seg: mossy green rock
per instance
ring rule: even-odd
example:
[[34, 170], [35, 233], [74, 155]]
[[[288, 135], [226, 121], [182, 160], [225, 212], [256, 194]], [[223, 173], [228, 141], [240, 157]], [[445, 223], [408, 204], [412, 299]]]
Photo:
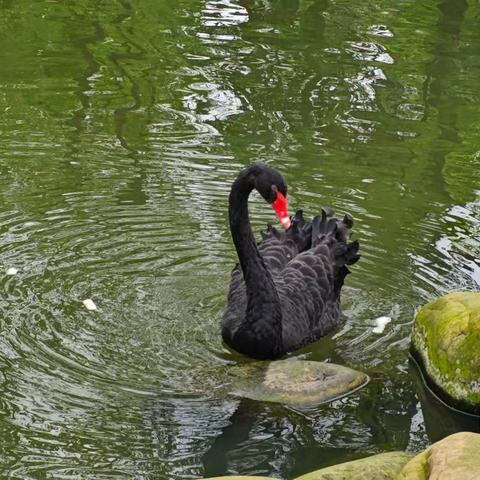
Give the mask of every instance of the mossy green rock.
[[449, 294], [426, 305], [418, 313], [414, 323], [412, 339], [412, 348], [415, 356], [419, 359], [426, 374], [429, 378], [447, 397], [460, 404], [467, 410], [477, 413], [480, 407], [480, 293], [472, 292], [457, 292]]
[[452, 435], [434, 444], [429, 448], [415, 457], [405, 465], [398, 476], [395, 480], [480, 480], [480, 434], [468, 432], [461, 432]]
[[238, 378], [236, 382], [236, 395], [260, 401], [276, 402], [299, 407], [306, 407], [320, 404], [336, 399], [354, 391], [367, 384], [369, 379], [366, 374], [343, 366], [322, 362], [295, 360], [284, 360], [267, 363], [263, 362], [257, 362], [244, 366], [242, 370], [238, 369]]
[[358, 460], [348, 462], [317, 470], [299, 477], [295, 480], [394, 480], [402, 469], [412, 458], [412, 454], [401, 452], [390, 452], [372, 456]]

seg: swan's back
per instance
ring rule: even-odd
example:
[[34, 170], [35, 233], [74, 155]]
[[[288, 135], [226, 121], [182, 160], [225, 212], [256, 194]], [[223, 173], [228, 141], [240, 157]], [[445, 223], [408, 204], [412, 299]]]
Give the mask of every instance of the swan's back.
[[[322, 210], [322, 215], [314, 218], [312, 222], [305, 222], [301, 211], [297, 212], [289, 229], [283, 233], [269, 226], [258, 246], [263, 261], [275, 284], [282, 310], [282, 347], [283, 353], [297, 349], [327, 334], [337, 327], [341, 322], [340, 301], [340, 292], [345, 277], [349, 272], [347, 266], [358, 261], [358, 242], [349, 242], [353, 220], [348, 215], [341, 221], [334, 217], [332, 210]], [[245, 321], [247, 302], [246, 290], [241, 269], [238, 265], [232, 273], [227, 306], [222, 324], [223, 335], [232, 336], [237, 328]]]
[[[300, 253], [310, 248], [312, 237], [312, 224], [304, 221], [302, 210], [298, 210], [293, 219], [291, 227], [286, 231], [280, 231], [269, 224], [266, 231], [261, 233], [262, 239], [257, 246], [266, 267], [276, 284], [287, 264]], [[238, 263], [232, 271], [226, 309], [223, 316], [222, 329], [222, 337], [231, 336], [244, 320], [247, 304], [246, 288], [242, 271]]]
[[322, 215], [314, 218], [312, 222], [311, 248], [297, 255], [284, 269], [277, 290], [282, 306], [282, 312], [283, 340], [286, 351], [294, 350], [318, 339], [334, 330], [341, 322], [340, 293], [346, 276], [349, 272], [347, 265], [355, 263], [359, 258], [358, 250], [359, 246], [358, 242], [349, 242], [353, 220], [347, 214], [342, 221], [328, 215], [326, 211], [322, 211]]

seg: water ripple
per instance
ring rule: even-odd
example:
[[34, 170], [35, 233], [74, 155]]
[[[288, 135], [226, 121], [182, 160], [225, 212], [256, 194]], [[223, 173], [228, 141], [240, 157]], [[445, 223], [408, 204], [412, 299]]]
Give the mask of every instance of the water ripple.
[[[239, 473], [291, 478], [331, 463], [381, 451], [424, 447], [429, 441], [408, 373], [407, 355], [411, 325], [416, 309], [428, 300], [453, 289], [478, 290], [480, 283], [478, 109], [477, 25], [458, 2], [442, 2], [443, 8], [413, 2], [353, 5], [349, 2], [238, 2], [231, 0], [179, 1], [175, 5], [127, 0], [120, 2], [80, 4], [5, 2], [0, 7], [2, 77], [0, 84], [0, 390], [1, 472], [10, 478], [189, 478]], [[265, 161], [280, 169], [289, 183], [290, 209], [303, 208], [307, 218], [317, 214], [324, 205], [353, 215], [362, 255], [343, 291], [345, 322], [336, 333], [292, 356], [335, 361], [366, 371], [372, 379], [366, 390], [308, 412], [231, 398], [233, 366], [244, 362], [223, 347], [218, 330], [231, 268], [236, 260], [228, 229], [227, 202], [230, 186], [239, 170], [253, 161]], [[249, 209], [255, 233], [275, 220], [271, 207], [253, 194]], [[380, 335], [372, 330], [379, 315], [393, 319]], [[98, 310], [88, 311], [82, 303], [91, 298]]]

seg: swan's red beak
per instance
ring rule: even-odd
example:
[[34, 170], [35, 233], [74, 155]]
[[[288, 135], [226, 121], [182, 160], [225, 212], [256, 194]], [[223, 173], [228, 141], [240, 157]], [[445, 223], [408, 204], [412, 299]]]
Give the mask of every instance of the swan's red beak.
[[274, 210], [282, 226], [286, 229], [290, 227], [291, 221], [288, 215], [287, 200], [285, 196], [281, 192], [277, 192], [276, 200], [272, 203], [272, 207]]

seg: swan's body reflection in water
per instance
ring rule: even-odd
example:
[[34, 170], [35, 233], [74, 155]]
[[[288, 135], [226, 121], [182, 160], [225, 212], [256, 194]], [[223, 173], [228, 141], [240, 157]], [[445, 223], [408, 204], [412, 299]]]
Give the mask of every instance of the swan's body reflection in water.
[[[202, 460], [205, 478], [225, 475], [228, 470], [228, 456], [230, 452], [233, 452], [249, 440], [251, 430], [259, 413], [260, 405], [256, 402], [246, 399], [242, 399], [231, 417], [227, 426], [222, 429], [221, 433], [214, 441], [210, 448], [204, 456]], [[245, 459], [246, 463], [249, 460]]]

